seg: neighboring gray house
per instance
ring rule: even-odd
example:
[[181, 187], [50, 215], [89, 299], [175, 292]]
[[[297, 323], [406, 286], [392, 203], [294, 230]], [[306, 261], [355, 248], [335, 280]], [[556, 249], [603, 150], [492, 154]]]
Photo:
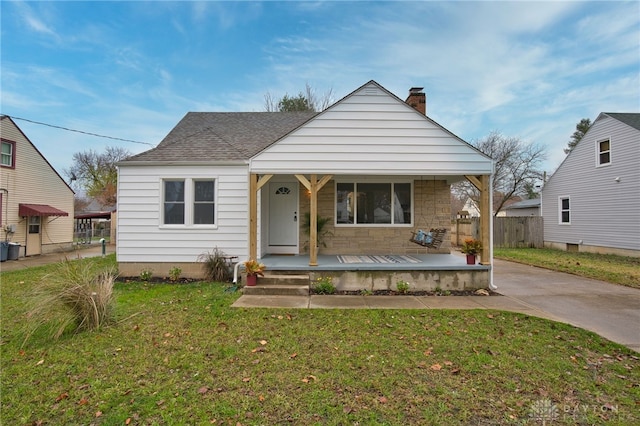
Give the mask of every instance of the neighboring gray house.
[[545, 246], [565, 250], [605, 253], [614, 253], [632, 256], [640, 256], [640, 113], [601, 113], [575, 147], [568, 155], [542, 189], [542, 215], [544, 219], [544, 234]]
[[540, 208], [541, 200], [538, 198], [534, 199], [528, 199], [517, 202], [509, 205], [503, 208], [505, 212], [507, 217], [511, 217], [516, 216], [516, 217], [529, 216], [540, 216]]

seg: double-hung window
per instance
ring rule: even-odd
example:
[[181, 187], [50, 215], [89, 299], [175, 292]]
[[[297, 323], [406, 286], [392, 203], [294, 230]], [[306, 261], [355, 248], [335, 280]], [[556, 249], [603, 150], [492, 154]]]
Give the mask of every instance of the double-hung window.
[[163, 214], [162, 223], [165, 225], [215, 225], [215, 179], [165, 179], [162, 181], [163, 193]]
[[10, 141], [2, 140], [1, 143], [1, 152], [0, 165], [4, 167], [8, 167], [12, 168], [15, 167], [15, 143]]
[[560, 224], [570, 224], [570, 197], [559, 197], [559, 220]]
[[412, 223], [412, 184], [407, 182], [337, 182], [336, 187], [336, 223], [354, 225], [407, 225]]
[[611, 148], [610, 139], [604, 139], [606, 140], [601, 140], [597, 142], [597, 165], [600, 166], [607, 165], [611, 163]]

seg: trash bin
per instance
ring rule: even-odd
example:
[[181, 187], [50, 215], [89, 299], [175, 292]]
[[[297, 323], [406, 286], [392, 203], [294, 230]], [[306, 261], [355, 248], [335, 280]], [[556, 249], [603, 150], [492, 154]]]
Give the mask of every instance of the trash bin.
[[5, 261], [8, 259], [8, 246], [9, 246], [8, 242], [0, 242], [0, 261], [4, 262]]
[[8, 252], [7, 259], [10, 260], [17, 260], [19, 257], [20, 244], [16, 243], [8, 243]]

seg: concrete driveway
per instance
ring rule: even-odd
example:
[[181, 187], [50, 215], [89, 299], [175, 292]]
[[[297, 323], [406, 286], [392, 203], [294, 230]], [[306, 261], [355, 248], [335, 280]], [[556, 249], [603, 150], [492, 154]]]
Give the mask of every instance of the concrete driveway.
[[610, 340], [624, 345], [640, 353], [640, 289], [636, 289], [544, 269], [496, 259], [494, 263], [494, 282], [497, 287], [497, 292], [536, 309], [549, 313], [560, 321], [592, 331]]

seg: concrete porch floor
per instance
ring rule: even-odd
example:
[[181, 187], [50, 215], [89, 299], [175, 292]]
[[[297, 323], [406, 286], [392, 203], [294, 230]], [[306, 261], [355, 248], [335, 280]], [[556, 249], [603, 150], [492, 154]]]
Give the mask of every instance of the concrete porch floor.
[[281, 271], [285, 270], [294, 271], [400, 271], [408, 270], [421, 271], [446, 270], [450, 271], [459, 270], [490, 270], [490, 265], [467, 265], [464, 256], [458, 253], [450, 254], [410, 254], [409, 256], [418, 259], [420, 263], [340, 263], [337, 255], [318, 255], [318, 266], [309, 266], [309, 255], [267, 255], [261, 258], [260, 262], [266, 266], [266, 270]]

